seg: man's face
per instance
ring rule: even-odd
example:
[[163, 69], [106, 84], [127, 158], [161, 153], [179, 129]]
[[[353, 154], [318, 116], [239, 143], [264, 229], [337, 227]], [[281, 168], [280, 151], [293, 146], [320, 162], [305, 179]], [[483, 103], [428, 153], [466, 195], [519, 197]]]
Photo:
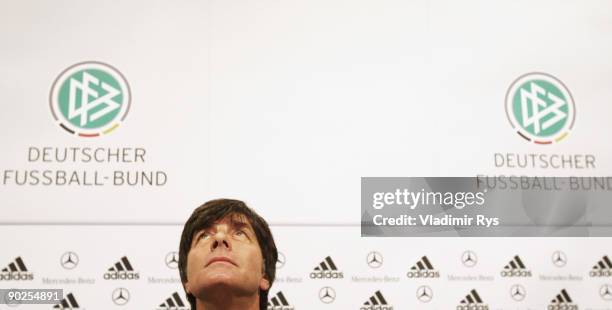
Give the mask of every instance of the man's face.
[[261, 289], [266, 290], [270, 287], [268, 280], [263, 277], [263, 257], [254, 230], [248, 221], [241, 216], [234, 216], [230, 215], [223, 219], [200, 231], [195, 232], [189, 253], [188, 253], [186, 270], [187, 276], [186, 289], [197, 298], [212, 294], [231, 291], [238, 294], [247, 296], [256, 293]]

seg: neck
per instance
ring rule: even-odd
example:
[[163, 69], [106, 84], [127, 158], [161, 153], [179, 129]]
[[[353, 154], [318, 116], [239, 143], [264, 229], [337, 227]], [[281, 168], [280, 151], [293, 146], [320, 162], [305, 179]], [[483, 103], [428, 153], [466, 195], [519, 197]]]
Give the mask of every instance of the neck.
[[212, 298], [204, 300], [196, 299], [196, 310], [259, 310], [259, 294], [255, 294], [254, 296], [230, 296], [222, 294], [214, 294], [217, 296], [212, 296]]

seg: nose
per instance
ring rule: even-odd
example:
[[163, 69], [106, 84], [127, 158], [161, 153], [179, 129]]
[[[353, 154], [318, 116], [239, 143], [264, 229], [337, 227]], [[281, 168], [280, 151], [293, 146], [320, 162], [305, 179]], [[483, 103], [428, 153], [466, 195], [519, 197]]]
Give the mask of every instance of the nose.
[[231, 243], [228, 239], [226, 234], [223, 232], [219, 231], [213, 235], [214, 239], [212, 243], [211, 244], [211, 252], [217, 250], [221, 250], [225, 247], [225, 250], [231, 250]]

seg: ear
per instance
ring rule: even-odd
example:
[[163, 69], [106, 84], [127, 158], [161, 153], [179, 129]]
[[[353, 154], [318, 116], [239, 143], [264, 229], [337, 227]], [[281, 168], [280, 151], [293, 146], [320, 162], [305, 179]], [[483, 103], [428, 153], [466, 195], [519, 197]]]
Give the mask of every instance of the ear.
[[267, 279], [262, 277], [261, 281], [260, 279], [259, 288], [262, 290], [267, 291], [270, 287], [270, 283]]
[[190, 287], [189, 282], [186, 282], [183, 284], [186, 292], [190, 294], [192, 294], [190, 290]]

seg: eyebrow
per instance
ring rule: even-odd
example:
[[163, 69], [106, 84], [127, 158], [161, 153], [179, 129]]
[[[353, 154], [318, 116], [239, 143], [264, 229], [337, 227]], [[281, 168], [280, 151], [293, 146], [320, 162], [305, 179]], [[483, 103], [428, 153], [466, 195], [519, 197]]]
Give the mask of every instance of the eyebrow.
[[[228, 219], [227, 223], [232, 230], [241, 229], [245, 229], [255, 235], [255, 231], [249, 221], [242, 218], [233, 216]], [[193, 239], [197, 239], [198, 236], [203, 232], [208, 230], [223, 220], [219, 220], [212, 223], [194, 231], [193, 235]]]
[[230, 226], [235, 230], [239, 229], [243, 229], [246, 230], [254, 235], [255, 235], [255, 232], [253, 228], [250, 224], [249, 222], [239, 221], [234, 220], [230, 220]]

